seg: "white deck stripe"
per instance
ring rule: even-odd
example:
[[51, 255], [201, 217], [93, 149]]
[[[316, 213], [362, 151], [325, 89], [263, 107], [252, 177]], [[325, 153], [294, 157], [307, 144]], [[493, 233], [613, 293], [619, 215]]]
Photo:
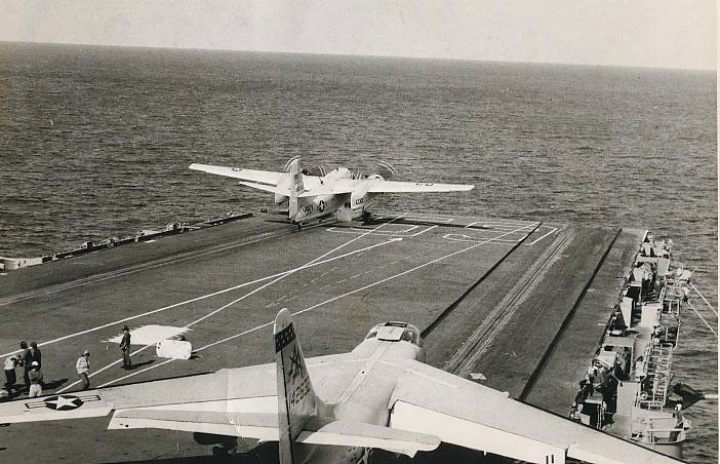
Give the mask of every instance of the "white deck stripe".
[[[373, 245], [356, 250], [322, 261], [315, 262], [310, 265], [305, 265], [275, 274], [263, 277], [214, 292], [177, 303], [159, 308], [104, 324], [38, 344], [38, 346], [45, 346], [117, 325], [136, 319], [161, 312], [181, 306], [199, 301], [272, 279], [292, 273], [302, 269], [314, 267], [347, 257], [394, 242], [394, 240], [388, 240]], [[20, 351], [18, 350], [0, 354], [1, 358]]]
[[[425, 228], [412, 234], [409, 233], [419, 228], [419, 226], [414, 225], [405, 230], [393, 231], [392, 230], [379, 232], [372, 231], [374, 235], [389, 236], [411, 237], [415, 237], [439, 226], [436, 225], [430, 226], [425, 226]], [[325, 230], [328, 232], [344, 234], [350, 234], [355, 235], [359, 233], [367, 233], [362, 229], [353, 227], [345, 228], [332, 227]]]
[[[334, 297], [294, 313], [293, 316], [297, 316], [356, 293], [363, 291], [399, 277], [403, 276], [456, 255], [470, 251], [478, 247], [491, 242], [503, 236], [502, 235], [495, 238], [474, 244], [417, 266], [356, 289]], [[212, 347], [243, 336], [257, 331], [273, 324], [273, 320], [247, 330], [196, 349], [195, 352], [199, 352]], [[159, 367], [174, 361], [174, 359], [170, 359], [162, 363], [150, 366], [144, 369], [110, 381], [99, 387], [104, 387]], [[530, 224], [508, 233], [509, 234], [516, 233], [531, 226], [535, 228], [535, 224]]]
[[[389, 224], [403, 216], [398, 217], [373, 229], [368, 230], [364, 235], [357, 236], [350, 240], [341, 244], [308, 262], [304, 265], [282, 274], [271, 281], [253, 290], [205, 315], [183, 326], [188, 328], [201, 322], [215, 315], [233, 305], [276, 283], [284, 278], [304, 269], [311, 267], [330, 255], [373, 232], [387, 224]], [[120, 362], [116, 361], [105, 366], [91, 375], [95, 375]], [[155, 344], [147, 345], [138, 350], [133, 353], [134, 354], [147, 348]], [[66, 387], [63, 391], [79, 383], [77, 380], [76, 382]], [[386, 243], [397, 242], [391, 239], [391, 241], [381, 243]], [[281, 301], [287, 296], [284, 296], [277, 301]]]
[[[186, 252], [180, 253], [180, 257], [174, 258], [170, 260], [163, 258], [144, 264], [132, 265], [119, 270], [103, 273], [85, 278], [81, 278], [65, 283], [57, 284], [47, 287], [42, 295], [34, 295], [26, 298], [34, 298], [77, 288], [82, 286], [95, 284], [101, 282], [160, 267], [174, 264], [209, 254], [212, 254], [234, 248], [241, 247], [255, 243], [270, 237], [280, 237], [294, 232], [288, 231], [275, 232], [270, 231], [248, 237], [248, 240], [240, 243], [225, 244], [201, 251], [188, 257]], [[4, 306], [12, 304], [18, 301], [24, 301], [26, 297], [20, 297], [20, 300], [17, 295], [0, 301], [0, 306]], [[254, 227], [247, 232], [259, 229], [259, 227]], [[321, 226], [310, 226], [307, 228], [316, 228]]]
[[545, 234], [539, 238], [530, 243], [529, 245], [533, 245], [541, 240], [546, 237], [554, 233], [558, 230], [558, 228], [547, 226], [540, 226], [543, 227], [548, 227], [552, 229], [551, 231]]
[[[100, 373], [108, 369], [121, 363], [123, 359], [119, 359], [95, 371], [88, 375], [89, 379]], [[73, 387], [81, 383], [81, 379], [74, 382], [55, 392], [57, 394], [61, 394]], [[138, 353], [150, 347], [156, 345], [146, 345], [132, 352], [130, 356], [133, 356]]]
[[[388, 223], [384, 223], [373, 229], [369, 230], [365, 233], [339, 245], [316, 258], [310, 261], [304, 265], [289, 272], [281, 275], [269, 282], [224, 305], [208, 314], [193, 321], [185, 326], [188, 328], [201, 322], [209, 318], [235, 304], [249, 297], [287, 277], [301, 270], [308, 268], [321, 260], [345, 247], [350, 244], [376, 231], [385, 225], [389, 224], [393, 221], [398, 219], [403, 216], [399, 216]], [[282, 297], [278, 302], [279, 304], [283, 299]]]

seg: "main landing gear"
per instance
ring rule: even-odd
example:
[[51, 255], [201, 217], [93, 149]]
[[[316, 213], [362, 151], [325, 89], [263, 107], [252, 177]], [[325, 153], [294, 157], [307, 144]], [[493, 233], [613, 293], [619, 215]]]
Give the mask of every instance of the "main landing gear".
[[372, 220], [371, 213], [368, 211], [363, 211], [361, 218], [362, 218], [363, 224], [364, 225], [370, 225]]

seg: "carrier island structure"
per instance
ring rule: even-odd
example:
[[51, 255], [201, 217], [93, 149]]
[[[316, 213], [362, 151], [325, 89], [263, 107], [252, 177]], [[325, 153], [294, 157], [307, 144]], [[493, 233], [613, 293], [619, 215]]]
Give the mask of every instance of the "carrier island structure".
[[[15, 351], [20, 340], [36, 340], [42, 351], [46, 394], [78, 391], [74, 363], [85, 348], [91, 352], [93, 388], [197, 374], [273, 361], [273, 350], [268, 346], [274, 317], [282, 307], [292, 311], [307, 357], [351, 350], [375, 323], [405, 320], [421, 329], [428, 364], [498, 389], [521, 401], [677, 456], [690, 424], [682, 415], [689, 401], [670, 382], [671, 353], [677, 344], [686, 272], [670, 265], [669, 242], [658, 242], [646, 230], [479, 217], [462, 217], [382, 212], [369, 224], [318, 223], [301, 228], [257, 213], [238, 214], [199, 224], [173, 224], [160, 231], [144, 231], [136, 236], [84, 244], [78, 249], [38, 258], [4, 258], [0, 287], [0, 356]], [[27, 435], [42, 436], [42, 446], [33, 447], [33, 458], [42, 462], [75, 461], [79, 454], [73, 443], [104, 443], [83, 449], [84, 462], [122, 462], [208, 456], [208, 443], [191, 434], [161, 430], [107, 431], [107, 418], [16, 425], [2, 429], [1, 462], [24, 462], [27, 457]], [[156, 349], [156, 342], [181, 336], [193, 346], [191, 359], [165, 358]], [[133, 338], [133, 370], [121, 370], [117, 339], [123, 325], [129, 325]], [[420, 462], [444, 462], [466, 458], [461, 449], [445, 445], [421, 458]], [[230, 448], [251, 463], [259, 454], [235, 443]], [[378, 451], [375, 462], [392, 462], [393, 456]]]

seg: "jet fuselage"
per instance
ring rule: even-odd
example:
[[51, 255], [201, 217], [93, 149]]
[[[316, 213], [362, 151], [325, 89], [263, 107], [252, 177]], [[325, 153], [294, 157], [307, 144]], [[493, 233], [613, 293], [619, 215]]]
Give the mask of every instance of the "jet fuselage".
[[[389, 425], [390, 411], [388, 407], [401, 370], [397, 367], [405, 360], [413, 360], [424, 361], [425, 355], [422, 347], [407, 341], [385, 341], [372, 338], [365, 340], [351, 352], [362, 364], [352, 379], [347, 379], [347, 383], [343, 389], [333, 393], [333, 398], [323, 398], [326, 402], [326, 410], [323, 415], [327, 415], [329, 420], [344, 420], [385, 426]], [[328, 463], [345, 464], [353, 464], [368, 463], [372, 450], [368, 448], [316, 446], [299, 445], [304, 464], [324, 464]]]

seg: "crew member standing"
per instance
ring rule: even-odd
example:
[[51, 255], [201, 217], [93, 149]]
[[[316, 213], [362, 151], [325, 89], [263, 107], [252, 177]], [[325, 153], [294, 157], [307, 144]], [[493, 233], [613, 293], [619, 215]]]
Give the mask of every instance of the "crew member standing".
[[76, 368], [78, 375], [82, 381], [83, 386], [82, 390], [88, 390], [90, 386], [89, 376], [88, 378], [90, 368], [89, 359], [90, 354], [88, 350], [84, 350], [82, 354], [78, 359], [76, 363]]
[[124, 325], [122, 331], [123, 329], [123, 334], [122, 339], [120, 343], [120, 348], [122, 352], [123, 364], [123, 369], [130, 369], [131, 367], [130, 349], [131, 343], [131, 337], [129, 329], [127, 325]]
[[29, 391], [30, 386], [29, 373], [31, 366], [32, 360], [31, 356], [30, 351], [26, 342], [21, 340], [20, 346], [21, 352], [20, 350], [18, 363], [23, 367], [24, 373], [23, 378], [27, 393]]
[[31, 369], [29, 372], [30, 387], [29, 390], [29, 397], [36, 397], [42, 395], [42, 390], [43, 376], [40, 370], [39, 362], [33, 361], [31, 365]]
[[30, 343], [30, 347], [29, 350], [31, 362], [36, 361], [38, 364], [39, 368], [42, 368], [42, 361], [41, 356], [42, 358], [41, 352], [37, 345], [38, 344], [34, 341]]
[[12, 354], [4, 360], [4, 371], [6, 380], [5, 384], [5, 388], [11, 396], [12, 395], [12, 391], [17, 380], [16, 375], [16, 367], [18, 364], [18, 355]]

